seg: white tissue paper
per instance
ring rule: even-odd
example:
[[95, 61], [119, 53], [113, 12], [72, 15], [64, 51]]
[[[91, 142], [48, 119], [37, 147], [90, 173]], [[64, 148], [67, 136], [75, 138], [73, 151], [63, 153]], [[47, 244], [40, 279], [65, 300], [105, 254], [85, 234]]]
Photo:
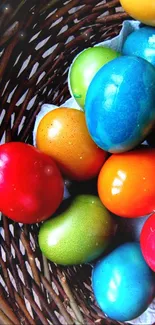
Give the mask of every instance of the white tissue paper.
[[[113, 49], [121, 53], [124, 42], [129, 34], [136, 30], [140, 28], [140, 22], [136, 21], [131, 21], [129, 20], [124, 22], [121, 30], [118, 36], [110, 40], [105, 41], [97, 44], [94, 46], [105, 46]], [[139, 317], [134, 320], [127, 322], [128, 324], [145, 325], [153, 325], [155, 320], [155, 298], [153, 302], [146, 311]], [[38, 126], [41, 120], [48, 112], [57, 108], [57, 106], [50, 104], [44, 104], [36, 118], [33, 134], [33, 143], [35, 147], [36, 145], [36, 134]], [[77, 109], [82, 110], [77, 103], [73, 97], [74, 96], [70, 96], [72, 97], [60, 106], [61, 107], [65, 107]], [[69, 195], [66, 188], [65, 189], [64, 198], [67, 198]], [[69, 77], [68, 79], [68, 83], [70, 91], [72, 95], [71, 91], [69, 81]]]

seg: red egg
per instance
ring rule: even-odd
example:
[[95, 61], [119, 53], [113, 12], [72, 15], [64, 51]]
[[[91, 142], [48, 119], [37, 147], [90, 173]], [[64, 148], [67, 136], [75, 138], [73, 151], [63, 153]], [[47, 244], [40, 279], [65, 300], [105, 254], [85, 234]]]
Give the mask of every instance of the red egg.
[[142, 230], [140, 240], [141, 247], [143, 255], [147, 263], [154, 272], [155, 270], [155, 213], [153, 213], [145, 223]]
[[53, 214], [59, 206], [63, 198], [64, 186], [62, 177], [56, 164], [52, 158], [36, 149], [32, 146], [21, 142], [10, 142], [0, 146], [0, 211], [14, 221], [28, 224], [37, 223], [45, 220]]

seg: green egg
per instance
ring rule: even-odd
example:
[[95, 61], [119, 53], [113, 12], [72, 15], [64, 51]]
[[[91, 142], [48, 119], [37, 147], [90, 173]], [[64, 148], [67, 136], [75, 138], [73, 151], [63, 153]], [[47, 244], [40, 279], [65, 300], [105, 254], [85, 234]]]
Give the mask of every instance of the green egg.
[[39, 245], [42, 252], [48, 259], [55, 263], [63, 265], [70, 265], [86, 263], [95, 259], [101, 255], [107, 248], [116, 232], [116, 224], [108, 210], [103, 205], [98, 197], [91, 195], [79, 195], [70, 201], [66, 209], [61, 213], [55, 217], [47, 221], [41, 226], [39, 234]]
[[95, 75], [101, 67], [110, 61], [121, 55], [117, 52], [112, 49], [100, 46], [99, 47], [95, 47], [89, 48], [80, 53], [75, 59], [72, 64], [70, 69], [69, 76], [69, 86], [71, 93], [81, 108], [84, 108], [85, 101], [87, 90], [90, 84], [90, 83]]

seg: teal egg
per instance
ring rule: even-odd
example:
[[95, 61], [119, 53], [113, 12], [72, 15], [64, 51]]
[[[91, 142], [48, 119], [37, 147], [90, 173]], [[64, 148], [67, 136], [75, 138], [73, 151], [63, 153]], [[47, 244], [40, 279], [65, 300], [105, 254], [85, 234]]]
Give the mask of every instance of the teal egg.
[[87, 127], [92, 138], [97, 145], [101, 148], [112, 153], [118, 153], [127, 151], [132, 149], [141, 143], [146, 138], [154, 124], [155, 120], [155, 69], [152, 64], [141, 58], [128, 56], [122, 56], [111, 61], [101, 68], [94, 77], [88, 89], [87, 93], [85, 106]]
[[131, 33], [127, 38], [123, 46], [122, 53], [124, 55], [133, 56], [137, 56], [142, 58], [146, 60], [155, 66], [155, 28], [146, 26], [147, 27], [143, 27]]
[[98, 262], [94, 268], [92, 276], [92, 285], [95, 296], [99, 306], [106, 315], [112, 319], [122, 322], [129, 321], [141, 315], [146, 310], [153, 299], [155, 292], [155, 285], [153, 273], [145, 262], [141, 252], [140, 245], [137, 243], [127, 243], [118, 247], [111, 253]]

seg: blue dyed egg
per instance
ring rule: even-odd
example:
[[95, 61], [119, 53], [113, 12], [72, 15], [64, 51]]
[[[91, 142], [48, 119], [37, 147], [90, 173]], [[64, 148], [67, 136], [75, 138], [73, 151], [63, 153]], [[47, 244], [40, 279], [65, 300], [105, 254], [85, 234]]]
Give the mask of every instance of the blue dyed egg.
[[117, 248], [110, 254], [101, 260], [94, 268], [92, 276], [92, 285], [97, 302], [104, 313], [109, 317], [115, 320], [123, 322], [131, 320], [141, 315], [146, 310], [153, 298], [154, 290], [155, 291], [153, 274], [145, 262], [140, 249], [140, 245], [137, 243], [126, 243]]
[[128, 36], [124, 44], [122, 52], [123, 55], [130, 55], [137, 56], [143, 58], [155, 66], [155, 28], [149, 27], [144, 27], [137, 30], [135, 31]]
[[117, 153], [127, 151], [133, 148], [139, 144], [145, 139], [153, 125], [155, 120], [155, 69], [152, 65], [142, 58], [125, 56], [113, 60], [101, 68], [94, 77], [88, 89], [86, 99], [86, 104], [85, 108], [86, 112], [86, 120], [88, 129], [91, 136], [97, 145], [103, 149], [112, 153]]

